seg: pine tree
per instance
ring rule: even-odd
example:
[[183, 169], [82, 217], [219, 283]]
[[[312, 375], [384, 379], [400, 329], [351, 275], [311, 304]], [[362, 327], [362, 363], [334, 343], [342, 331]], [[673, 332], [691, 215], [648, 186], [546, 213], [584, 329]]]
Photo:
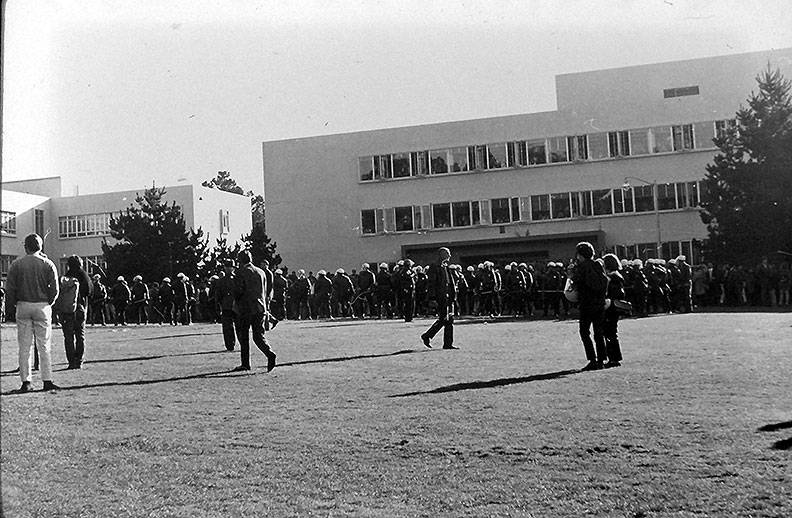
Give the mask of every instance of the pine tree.
[[176, 273], [181, 272], [193, 278], [198, 271], [198, 266], [206, 254], [206, 242], [201, 229], [187, 229], [181, 209], [174, 202], [169, 205], [162, 199], [166, 192], [164, 188], [153, 187], [136, 196], [135, 203], [110, 220], [110, 235], [119, 242], [112, 245], [103, 240], [102, 248], [111, 276], [123, 275], [129, 278], [135, 275], [142, 275], [145, 281], [160, 280], [165, 276], [173, 277]]
[[764, 256], [771, 256], [778, 250], [792, 252], [792, 160], [792, 100], [790, 96], [791, 83], [778, 71], [768, 68], [757, 77], [758, 92], [752, 92], [747, 101], [747, 107], [741, 107], [736, 113], [736, 124], [726, 130], [725, 134], [714, 140], [720, 151], [708, 165], [703, 187], [707, 200], [703, 203], [702, 220], [707, 225], [709, 236], [704, 248], [705, 257], [710, 261], [754, 266]]

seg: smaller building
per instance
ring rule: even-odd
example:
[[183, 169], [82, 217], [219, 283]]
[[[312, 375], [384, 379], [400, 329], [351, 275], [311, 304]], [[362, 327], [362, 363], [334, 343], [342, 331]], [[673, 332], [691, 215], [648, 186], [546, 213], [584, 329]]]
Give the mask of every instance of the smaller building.
[[[12, 261], [24, 253], [24, 236], [34, 232], [45, 238], [44, 251], [64, 272], [67, 258], [72, 255], [80, 256], [86, 264], [96, 264], [104, 269], [106, 265], [101, 246], [103, 240], [113, 243], [109, 228], [110, 218], [134, 204], [137, 197], [144, 189], [72, 196], [61, 196], [61, 177], [45, 178], [2, 183], [2, 198], [0, 236], [0, 277], [5, 278]], [[194, 185], [165, 186], [164, 202], [174, 203], [181, 208], [187, 228], [202, 229], [210, 247], [215, 245], [217, 238], [225, 238], [229, 244], [238, 241], [252, 229], [250, 199], [244, 196]]]

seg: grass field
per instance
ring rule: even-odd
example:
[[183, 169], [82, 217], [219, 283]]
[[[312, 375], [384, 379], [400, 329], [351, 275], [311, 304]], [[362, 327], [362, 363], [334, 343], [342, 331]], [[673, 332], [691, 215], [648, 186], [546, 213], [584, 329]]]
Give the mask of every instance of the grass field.
[[61, 330], [54, 330], [55, 381], [65, 389], [54, 393], [41, 393], [39, 373], [34, 373], [35, 394], [8, 394], [19, 386], [15, 328], [3, 327], [0, 354], [2, 365], [2, 505], [4, 516], [190, 517], [319, 516], [437, 517], [479, 516], [792, 516], [792, 316], [788, 313], [713, 313], [663, 316], [623, 321], [620, 326], [625, 362], [621, 368], [579, 374], [585, 361], [575, 322], [461, 321], [456, 325], [457, 352], [423, 348], [418, 336], [430, 321], [386, 321], [284, 322], [268, 335], [280, 365], [266, 374], [264, 355], [252, 350], [253, 371], [230, 374], [240, 355], [223, 351], [220, 326], [88, 328], [87, 362], [81, 371], [66, 371]]

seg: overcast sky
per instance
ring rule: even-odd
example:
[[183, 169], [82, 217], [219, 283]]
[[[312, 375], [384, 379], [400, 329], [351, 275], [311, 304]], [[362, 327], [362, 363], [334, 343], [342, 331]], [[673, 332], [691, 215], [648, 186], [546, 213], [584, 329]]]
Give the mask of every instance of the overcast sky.
[[65, 195], [135, 188], [156, 184], [199, 183], [227, 169], [245, 189], [263, 190], [261, 141], [556, 109], [554, 75], [565, 73], [788, 47], [792, 46], [792, 11], [787, 0], [645, 0], [641, 1], [503, 0], [291, 1], [169, 0], [8, 0], [4, 15], [2, 179], [8, 180], [61, 175]]

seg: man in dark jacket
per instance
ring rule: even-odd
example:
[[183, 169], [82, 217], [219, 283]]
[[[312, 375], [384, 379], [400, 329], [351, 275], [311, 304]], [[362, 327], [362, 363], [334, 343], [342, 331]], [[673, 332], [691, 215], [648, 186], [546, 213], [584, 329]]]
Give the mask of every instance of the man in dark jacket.
[[400, 299], [402, 306], [401, 314], [406, 322], [411, 322], [414, 316], [415, 310], [415, 302], [416, 280], [413, 268], [414, 262], [410, 259], [406, 259], [401, 272], [399, 280]]
[[148, 305], [150, 296], [148, 287], [143, 281], [142, 276], [136, 275], [133, 279], [133, 284], [131, 288], [131, 305], [133, 316], [135, 317], [137, 325], [148, 323]]
[[359, 292], [358, 296], [361, 300], [361, 304], [362, 309], [360, 313], [361, 317], [365, 318], [372, 315], [376, 311], [376, 307], [374, 295], [374, 291], [376, 286], [376, 278], [374, 274], [370, 269], [370, 265], [367, 263], [363, 263], [362, 268], [358, 276], [358, 286]]
[[235, 303], [236, 289], [235, 264], [233, 260], [227, 259], [224, 263], [224, 275], [216, 280], [214, 284], [214, 292], [215, 300], [220, 309], [220, 316], [225, 348], [229, 351], [233, 351], [235, 346], [235, 332], [234, 323], [236, 319]]
[[169, 277], [164, 277], [158, 291], [158, 299], [161, 316], [162, 318], [161, 323], [167, 320], [170, 325], [176, 325], [176, 321], [174, 319], [174, 291]]
[[263, 270], [251, 264], [251, 257], [249, 252], [243, 250], [238, 256], [240, 266], [236, 273], [236, 301], [238, 314], [236, 329], [241, 351], [241, 364], [232, 371], [246, 371], [251, 369], [249, 355], [250, 330], [252, 332], [253, 340], [258, 348], [268, 358], [267, 371], [271, 371], [276, 366], [276, 354], [272, 352], [265, 337], [264, 322], [265, 316], [268, 311], [266, 299], [268, 291], [266, 275]]
[[425, 333], [420, 336], [426, 347], [431, 347], [430, 341], [440, 329], [444, 329], [443, 349], [459, 349], [453, 345], [453, 329], [454, 305], [457, 294], [457, 279], [455, 274], [449, 267], [449, 261], [451, 254], [448, 248], [443, 247], [438, 250], [440, 260], [430, 266], [427, 278], [427, 294], [430, 307], [436, 307], [438, 318]]
[[93, 286], [87, 274], [83, 268], [83, 263], [80, 257], [73, 255], [68, 258], [65, 276], [77, 280], [78, 284], [77, 301], [74, 313], [63, 314], [59, 315], [64, 336], [64, 344], [69, 369], [81, 369], [83, 362], [85, 343], [85, 327], [88, 302], [93, 290]]
[[[594, 248], [589, 242], [580, 242], [576, 247], [576, 264], [572, 278], [575, 287], [578, 293], [578, 302], [580, 314], [579, 325], [579, 333], [584, 346], [585, 353], [589, 362], [582, 370], [586, 371], [601, 369], [606, 355], [606, 346], [604, 338], [604, 316], [607, 285], [608, 280], [602, 265], [593, 259], [594, 255]], [[591, 327], [593, 327], [596, 352], [589, 333]]]
[[333, 315], [331, 307], [331, 299], [333, 292], [333, 285], [331, 280], [327, 277], [327, 273], [323, 268], [317, 271], [317, 278], [314, 287], [314, 301], [315, 299], [316, 312], [315, 316], [320, 319], [327, 318], [333, 318]]
[[98, 273], [93, 276], [93, 287], [89, 302], [90, 307], [89, 310], [91, 325], [94, 325], [98, 323], [105, 327], [105, 305], [107, 298], [107, 291], [104, 285], [101, 281], [101, 277]]
[[116, 283], [111, 290], [111, 299], [115, 310], [116, 318], [115, 325], [126, 325], [126, 309], [131, 297], [131, 292], [123, 276], [119, 276]]

